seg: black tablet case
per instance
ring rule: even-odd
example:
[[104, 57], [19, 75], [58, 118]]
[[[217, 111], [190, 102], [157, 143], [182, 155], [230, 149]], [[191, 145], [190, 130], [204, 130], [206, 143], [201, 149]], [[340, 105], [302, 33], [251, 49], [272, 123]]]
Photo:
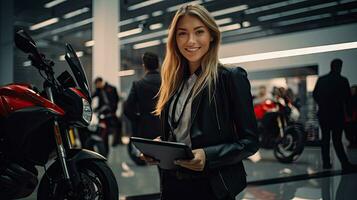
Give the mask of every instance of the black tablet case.
[[174, 160], [178, 160], [181, 159], [183, 160], [188, 159], [192, 159], [193, 155], [191, 149], [186, 145], [182, 143], [171, 142], [163, 141], [156, 141], [148, 139], [141, 138], [135, 137], [130, 137], [131, 141], [135, 146], [138, 149], [144, 154], [154, 158], [154, 159], [159, 160], [159, 167], [163, 169], [174, 169], [178, 168], [178, 166], [174, 164]]

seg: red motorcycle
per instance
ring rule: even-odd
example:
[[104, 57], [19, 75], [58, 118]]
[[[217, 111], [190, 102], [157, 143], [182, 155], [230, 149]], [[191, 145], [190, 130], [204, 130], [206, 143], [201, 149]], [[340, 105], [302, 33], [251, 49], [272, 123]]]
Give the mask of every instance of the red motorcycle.
[[29, 59], [44, 79], [43, 87], [44, 91], [40, 93], [35, 88], [28, 84], [10, 84], [0, 88], [0, 199], [9, 199], [22, 198], [30, 195], [38, 185], [38, 172], [35, 166], [44, 166], [45, 173], [42, 177], [37, 192], [37, 200], [44, 200], [54, 199], [59, 200], [65, 199], [86, 200], [98, 199], [109, 200], [117, 200], [119, 195], [117, 182], [104, 157], [92, 151], [72, 148], [68, 136], [68, 131], [71, 126], [84, 127], [89, 125], [92, 115], [92, 110], [90, 105], [91, 97], [88, 87], [88, 82], [81, 64], [71, 45], [67, 44], [65, 58], [75, 78], [67, 71], [55, 78], [53, 69], [54, 63], [37, 50], [36, 44], [26, 32], [20, 30], [15, 35], [15, 43], [18, 48], [28, 55]]
[[280, 99], [282, 101], [276, 101], [269, 99], [267, 99], [262, 102], [254, 106], [254, 110], [258, 123], [259, 137], [262, 148], [269, 148], [274, 150], [274, 155], [279, 162], [286, 163], [290, 163], [298, 159], [303, 151], [306, 138], [306, 133], [302, 124], [297, 122], [296, 119], [293, 120], [292, 113], [292, 108]]

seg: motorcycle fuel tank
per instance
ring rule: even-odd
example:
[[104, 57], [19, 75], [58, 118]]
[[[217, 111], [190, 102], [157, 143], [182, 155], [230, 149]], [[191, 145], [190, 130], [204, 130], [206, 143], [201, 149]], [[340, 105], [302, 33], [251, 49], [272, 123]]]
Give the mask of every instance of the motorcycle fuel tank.
[[31, 85], [25, 84], [10, 84], [0, 88], [0, 117], [6, 117], [12, 113], [22, 109], [34, 107], [43, 107], [61, 116], [65, 114], [64, 110], [59, 107], [55, 104], [43, 97], [38, 94], [32, 89]]

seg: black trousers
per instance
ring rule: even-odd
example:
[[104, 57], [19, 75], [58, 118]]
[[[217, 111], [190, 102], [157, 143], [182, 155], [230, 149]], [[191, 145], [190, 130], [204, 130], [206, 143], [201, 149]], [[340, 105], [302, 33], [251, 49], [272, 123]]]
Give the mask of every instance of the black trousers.
[[224, 199], [220, 199], [216, 198], [210, 185], [208, 178], [199, 178], [178, 180], [175, 176], [163, 173], [161, 178], [163, 179], [161, 187], [161, 200], [218, 200], [234, 200], [234, 198], [228, 196]]
[[326, 165], [330, 164], [330, 145], [331, 133], [332, 135], [333, 145], [336, 153], [342, 165], [342, 166], [348, 164], [349, 164], [349, 162], [344, 148], [342, 142], [342, 136], [343, 128], [341, 127], [334, 127], [327, 124], [321, 123], [320, 124], [320, 125], [322, 133], [322, 147], [321, 145], [322, 150], [322, 154], [323, 164]]

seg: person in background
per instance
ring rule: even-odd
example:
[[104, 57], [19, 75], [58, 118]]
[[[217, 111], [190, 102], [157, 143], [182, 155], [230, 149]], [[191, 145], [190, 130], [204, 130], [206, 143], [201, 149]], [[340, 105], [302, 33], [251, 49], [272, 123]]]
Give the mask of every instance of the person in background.
[[[98, 102], [98, 106], [93, 110], [100, 115], [105, 116], [105, 120], [108, 127], [102, 134], [103, 139], [105, 144], [106, 153], [108, 154], [109, 150], [109, 140], [108, 138], [110, 133], [114, 133], [114, 141], [119, 141], [115, 137], [121, 138], [121, 132], [121, 128], [119, 120], [116, 115], [117, 110], [119, 101], [119, 96], [115, 87], [103, 81], [102, 77], [99, 77], [94, 80], [96, 90], [92, 96], [92, 98], [98, 97], [99, 101]], [[121, 142], [120, 138], [119, 144]]]
[[272, 97], [267, 91], [267, 90], [266, 86], [263, 85], [258, 87], [258, 92], [254, 99], [253, 100], [253, 105], [259, 104], [263, 102], [268, 99], [271, 99]]
[[300, 110], [301, 106], [301, 103], [299, 98], [297, 97], [296, 96], [291, 88], [287, 88], [287, 89], [285, 93], [285, 101], [293, 105], [296, 109]]
[[349, 106], [348, 108], [351, 113], [351, 116], [347, 118], [347, 121], [345, 129], [346, 137], [349, 142], [349, 148], [357, 148], [357, 85], [353, 85], [352, 87], [351, 85], [351, 97], [349, 102]]
[[158, 73], [159, 61], [158, 57], [155, 53], [147, 52], [142, 56], [143, 67], [145, 71], [144, 77], [138, 81], [134, 81], [131, 88], [127, 99], [124, 104], [124, 113], [126, 117], [130, 120], [135, 129], [133, 136], [146, 138], [150, 139], [154, 139], [160, 135], [160, 119], [153, 114], [157, 100], [157, 96], [161, 84], [161, 80], [159, 72]]
[[352, 165], [349, 161], [342, 143], [342, 133], [346, 119], [345, 118], [349, 113], [345, 112], [351, 95], [349, 83], [347, 79], [341, 75], [343, 61], [340, 59], [334, 59], [331, 63], [331, 71], [326, 75], [319, 77], [315, 86], [313, 93], [313, 97], [318, 106], [318, 111], [317, 115], [322, 133], [322, 142], [321, 149], [324, 169], [328, 169], [333, 168], [330, 159], [330, 143], [331, 133], [333, 144], [338, 158], [339, 158], [343, 170], [353, 170], [356, 166]]
[[[231, 69], [226, 68], [219, 63], [218, 52], [221, 40], [221, 34], [218, 26], [209, 12], [202, 5], [187, 4], [180, 7], [174, 16], [169, 29], [166, 53], [161, 70], [161, 78], [162, 82], [155, 114], [160, 116], [162, 126], [161, 137], [155, 140], [160, 140], [184, 143], [191, 147], [194, 158], [190, 160], [175, 160], [178, 169], [167, 170], [161, 169], [161, 200], [196, 200], [200, 199], [211, 200], [233, 200], [246, 186], [246, 175], [242, 160], [254, 154], [258, 149], [258, 143], [256, 121], [253, 110], [252, 97], [246, 71], [240, 67]], [[157, 163], [154, 159], [142, 154], [142, 159], [152, 164]]]

